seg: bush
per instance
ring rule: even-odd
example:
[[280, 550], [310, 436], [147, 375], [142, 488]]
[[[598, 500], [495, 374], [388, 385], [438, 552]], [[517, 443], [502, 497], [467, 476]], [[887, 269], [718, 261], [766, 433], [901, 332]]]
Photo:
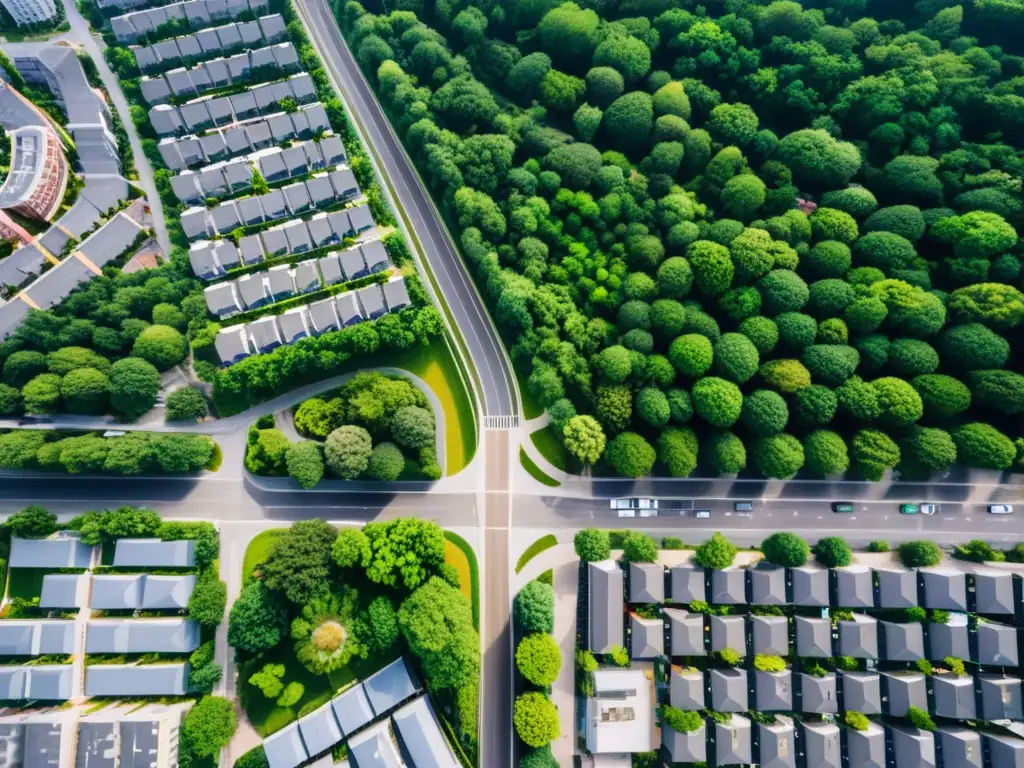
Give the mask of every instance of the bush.
[[888, 351], [888, 366], [895, 375], [907, 378], [934, 373], [939, 365], [939, 355], [932, 346], [926, 342], [915, 339], [895, 339], [890, 345]]
[[692, 393], [695, 411], [699, 416], [712, 425], [721, 428], [729, 427], [739, 419], [743, 402], [743, 397], [738, 387], [733, 383], [720, 378], [712, 377], [705, 377], [696, 382], [693, 388]]
[[911, 242], [916, 242], [923, 236], [926, 226], [923, 215], [918, 207], [911, 205], [897, 205], [878, 210], [871, 214], [864, 223], [863, 228], [865, 232], [884, 231], [897, 234]]
[[554, 628], [554, 592], [551, 586], [537, 581], [529, 581], [515, 597], [513, 611], [515, 621], [524, 634], [533, 633], [552, 633]]
[[662, 705], [660, 712], [662, 726], [666, 726], [680, 733], [694, 732], [700, 729], [704, 724], [704, 719], [699, 712], [691, 711], [684, 711], [668, 705]]
[[911, 568], [931, 567], [937, 565], [941, 559], [941, 551], [935, 543], [927, 540], [916, 540], [900, 544], [898, 551], [899, 557], [904, 566]]
[[519, 759], [518, 768], [559, 768], [557, 760], [553, 756], [549, 746], [545, 746], [537, 749], [526, 750], [524, 755]]
[[205, 695], [185, 716], [182, 726], [183, 735], [187, 738], [194, 753], [200, 757], [212, 757], [228, 744], [237, 727], [237, 719], [232, 702], [223, 698]]
[[31, 505], [11, 515], [6, 520], [5, 525], [14, 537], [40, 539], [45, 538], [57, 530], [57, 519], [56, 515], [43, 507], [38, 505]]
[[625, 432], [618, 435], [607, 444], [605, 458], [618, 474], [625, 477], [641, 477], [649, 474], [656, 459], [655, 451], [645, 439], [636, 433]]
[[706, 240], [700, 240], [691, 244], [687, 250], [687, 257], [694, 272], [696, 285], [699, 291], [708, 296], [718, 296], [725, 292], [731, 285], [734, 274], [734, 266], [728, 249], [723, 245]]
[[751, 341], [741, 334], [737, 333], [725, 333], [713, 347], [714, 361], [713, 365], [715, 373], [723, 378], [736, 383], [743, 383], [750, 379], [758, 370], [759, 356], [756, 348]]
[[395, 444], [385, 442], [374, 446], [370, 454], [367, 471], [367, 476], [371, 479], [383, 482], [393, 482], [399, 479], [405, 467], [405, 459], [401, 451]]
[[662, 297], [680, 299], [688, 295], [693, 283], [693, 272], [688, 261], [684, 257], [675, 256], [664, 260], [659, 266], [657, 272], [657, 284], [659, 293]]
[[838, 536], [828, 536], [819, 540], [813, 550], [817, 561], [823, 565], [831, 568], [848, 566], [852, 561], [852, 551], [846, 540]]
[[763, 310], [766, 315], [772, 316], [787, 312], [795, 312], [802, 308], [807, 302], [810, 294], [807, 284], [794, 272], [784, 269], [774, 269], [757, 281], [757, 287], [762, 296], [763, 304]]
[[347, 425], [334, 430], [327, 438], [324, 447], [326, 466], [334, 474], [344, 480], [354, 480], [368, 469], [372, 448], [372, 441], [368, 432], [362, 427]]
[[912, 706], [908, 708], [906, 715], [913, 726], [926, 731], [936, 731], [936, 725], [926, 710]]
[[556, 680], [561, 666], [561, 650], [551, 635], [542, 633], [532, 633], [522, 638], [516, 651], [515, 660], [517, 669], [526, 680], [533, 685], [542, 688], [549, 686]]
[[978, 539], [973, 539], [965, 544], [954, 547], [954, 556], [961, 559], [979, 563], [990, 562], [998, 562], [1004, 560], [1004, 554], [1000, 551], [993, 548], [985, 541]]
[[827, 192], [820, 197], [820, 205], [840, 210], [845, 212], [856, 218], [864, 218], [877, 209], [878, 203], [874, 195], [868, 189], [858, 186], [852, 186], [844, 189]]
[[171, 393], [167, 398], [166, 403], [165, 416], [168, 421], [197, 421], [206, 417], [208, 413], [207, 401], [201, 392], [196, 387], [182, 387]]
[[766, 384], [786, 394], [792, 394], [803, 388], [811, 385], [811, 374], [800, 361], [789, 359], [775, 359], [767, 362], [760, 367], [759, 373]]
[[227, 591], [225, 583], [219, 580], [215, 575], [209, 574], [198, 578], [188, 603], [188, 617], [207, 627], [214, 627], [222, 621], [226, 607]]
[[722, 534], [716, 531], [711, 537], [696, 548], [693, 561], [702, 568], [722, 570], [730, 566], [738, 549]]
[[128, 419], [134, 420], [154, 406], [160, 385], [160, 374], [156, 367], [145, 360], [134, 358], [124, 358], [113, 363], [110, 375], [110, 400], [112, 408]]
[[869, 542], [867, 549], [870, 552], [878, 553], [891, 551], [890, 550], [888, 542], [883, 540], [876, 540]]
[[837, 241], [848, 245], [853, 243], [857, 238], [859, 233], [856, 221], [848, 214], [841, 211], [820, 206], [810, 217], [811, 229], [815, 241]]
[[304, 441], [296, 444], [289, 444], [285, 453], [285, 462], [288, 474], [304, 489], [314, 488], [324, 476], [324, 460], [321, 446], [313, 441]]
[[768, 390], [756, 390], [745, 398], [743, 404], [741, 412], [741, 419], [745, 426], [754, 434], [760, 436], [767, 436], [779, 433], [785, 429], [789, 416], [788, 408], [784, 399], [775, 392]]
[[532, 747], [542, 747], [559, 737], [560, 727], [557, 709], [545, 695], [535, 692], [528, 692], [517, 697], [514, 706], [513, 718], [517, 734], [524, 743]]
[[893, 377], [886, 377], [874, 380], [872, 385], [876, 393], [880, 410], [879, 418], [888, 425], [906, 426], [915, 422], [923, 416], [923, 403], [916, 391], [909, 383], [901, 379]]
[[151, 325], [143, 330], [135, 340], [132, 350], [132, 354], [150, 363], [160, 371], [166, 370], [182, 362], [188, 353], [188, 344], [184, 336], [174, 328], [164, 325]]
[[657, 558], [657, 544], [653, 538], [641, 532], [629, 531], [624, 534], [622, 543], [623, 559], [628, 562], [654, 562]]
[[976, 422], [962, 425], [952, 430], [950, 434], [956, 446], [958, 458], [962, 464], [970, 467], [1001, 470], [1009, 468], [1016, 458], [1016, 450], [1012, 441], [995, 428], [988, 424]]
[[888, 315], [888, 309], [882, 301], [874, 297], [865, 297], [853, 300], [843, 312], [843, 319], [851, 331], [858, 334], [869, 334], [879, 329]]
[[818, 188], [833, 189], [845, 186], [861, 166], [860, 153], [854, 145], [837, 140], [822, 129], [803, 129], [788, 134], [781, 139], [777, 151], [777, 158], [793, 171], [794, 180], [798, 183]]
[[760, 355], [766, 355], [772, 352], [779, 340], [779, 332], [775, 322], [767, 317], [755, 316], [743, 320], [738, 327], [738, 331], [750, 340]]
[[8, 385], [19, 389], [23, 387], [32, 379], [48, 370], [47, 357], [40, 352], [32, 350], [20, 350], [11, 354], [3, 364], [3, 382]]
[[405, 448], [414, 450], [433, 445], [435, 440], [435, 422], [433, 414], [425, 408], [417, 406], [404, 406], [395, 412], [391, 425], [391, 433], [396, 443]]
[[856, 433], [852, 439], [851, 448], [852, 460], [855, 468], [867, 481], [880, 481], [887, 469], [894, 467], [900, 462], [901, 454], [898, 445], [884, 433], [878, 430], [870, 429], [863, 429]]
[[797, 391], [793, 399], [793, 414], [797, 422], [806, 426], [822, 426], [829, 423], [835, 415], [838, 405], [838, 400], [834, 392], [827, 387], [820, 385], [810, 385]]
[[940, 345], [943, 358], [952, 370], [965, 371], [1002, 368], [1009, 358], [1010, 346], [1007, 340], [980, 323], [968, 323], [947, 329], [942, 335]]
[[808, 558], [810, 549], [806, 541], [792, 533], [786, 532], [777, 532], [766, 538], [761, 544], [761, 549], [767, 562], [786, 567], [798, 567], [804, 565]]
[[720, 431], [713, 434], [706, 444], [706, 454], [705, 459], [712, 470], [719, 474], [736, 474], [743, 470], [747, 463], [747, 455], [746, 448], [742, 440], [732, 433], [727, 431]]
[[900, 445], [904, 461], [909, 463], [912, 467], [923, 469], [926, 473], [941, 472], [947, 469], [954, 464], [957, 458], [957, 451], [955, 443], [947, 432], [941, 429], [933, 428], [914, 428], [901, 440]]
[[824, 240], [815, 244], [810, 250], [805, 258], [801, 260], [801, 269], [809, 278], [816, 279], [841, 278], [849, 270], [852, 264], [852, 255], [849, 246], [839, 241]]
[[968, 382], [973, 396], [974, 402], [1003, 414], [1016, 415], [1024, 411], [1024, 376], [1009, 370], [983, 370], [968, 373]]
[[847, 711], [844, 716], [844, 723], [850, 728], [857, 731], [866, 731], [870, 726], [871, 721], [863, 714], [855, 711]]
[[704, 375], [711, 367], [714, 356], [712, 343], [707, 337], [699, 334], [692, 333], [680, 336], [673, 341], [669, 348], [668, 357], [670, 361], [677, 370], [685, 376], [692, 378], [698, 378]]
[[816, 430], [805, 437], [803, 444], [807, 471], [813, 475], [820, 477], [843, 473], [849, 468], [849, 459], [846, 443], [840, 435], [834, 432], [826, 430]]
[[61, 393], [61, 378], [54, 374], [45, 373], [37, 376], [27, 383], [21, 390], [26, 412], [33, 414], [40, 414], [53, 413], [59, 410]]
[[814, 381], [830, 386], [839, 386], [849, 379], [854, 373], [860, 363], [860, 353], [852, 347], [841, 344], [814, 344], [804, 348], [801, 359]]
[[966, 411], [971, 404], [971, 393], [967, 386], [958, 380], [950, 376], [939, 374], [916, 376], [911, 383], [921, 398], [925, 412], [930, 418], [941, 419], [946, 419]]
[[670, 407], [666, 395], [656, 388], [648, 387], [638, 391], [636, 398], [636, 413], [646, 423], [655, 427], [662, 427], [668, 423], [670, 416]]
[[763, 672], [776, 673], [785, 671], [787, 667], [784, 659], [780, 656], [765, 654], [756, 654], [753, 663], [755, 669]]

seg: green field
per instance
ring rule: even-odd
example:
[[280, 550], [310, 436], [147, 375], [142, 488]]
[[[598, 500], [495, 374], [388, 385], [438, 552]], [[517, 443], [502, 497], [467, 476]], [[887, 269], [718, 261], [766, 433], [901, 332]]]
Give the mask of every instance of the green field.
[[566, 472], [572, 472], [574, 463], [552, 426], [549, 425], [532, 433], [530, 437], [534, 445], [547, 460], [555, 467]]
[[253, 571], [266, 560], [279, 538], [286, 533], [287, 528], [276, 528], [263, 531], [251, 540], [246, 549], [244, 556], [242, 569], [243, 583], [249, 580]]
[[523, 448], [520, 448], [520, 461], [525, 470], [537, 481], [548, 487], [556, 487], [560, 486], [560, 482], [549, 476], [533, 461]]
[[557, 545], [557, 538], [552, 534], [546, 534], [531, 544], [524, 552], [517, 562], [515, 569], [516, 574], [520, 573], [527, 563], [534, 557], [547, 549]]

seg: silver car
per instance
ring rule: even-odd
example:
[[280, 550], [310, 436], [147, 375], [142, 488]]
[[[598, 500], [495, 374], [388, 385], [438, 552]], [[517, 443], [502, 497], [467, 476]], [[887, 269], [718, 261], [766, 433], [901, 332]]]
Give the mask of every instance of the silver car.
[[998, 504], [994, 505], [988, 505], [987, 511], [991, 514], [1009, 514], [1013, 513], [1013, 506], [1008, 504]]

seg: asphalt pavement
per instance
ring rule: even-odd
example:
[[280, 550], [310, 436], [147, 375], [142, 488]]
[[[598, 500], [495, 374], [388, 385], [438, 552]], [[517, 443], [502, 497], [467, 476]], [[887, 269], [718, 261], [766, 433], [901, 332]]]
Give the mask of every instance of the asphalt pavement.
[[519, 416], [519, 404], [511, 364], [479, 293], [427, 191], [346, 44], [325, 0], [297, 0], [300, 11], [304, 13], [315, 44], [341, 90], [340, 95], [374, 158], [379, 172], [406, 219], [406, 234], [417, 239], [441, 295], [437, 298], [446, 304], [454, 320], [453, 332], [461, 335], [468, 349], [468, 364], [475, 368], [481, 391], [484, 416]]

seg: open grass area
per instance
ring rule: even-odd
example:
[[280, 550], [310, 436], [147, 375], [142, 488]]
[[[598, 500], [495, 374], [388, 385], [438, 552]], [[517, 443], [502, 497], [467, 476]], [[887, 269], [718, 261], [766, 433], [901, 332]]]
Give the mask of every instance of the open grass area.
[[452, 532], [445, 530], [444, 535], [446, 540], [445, 553], [445, 562], [454, 567], [459, 574], [461, 591], [467, 596], [471, 603], [474, 627], [479, 630], [479, 582], [478, 565], [475, 554], [471, 546], [463, 538]]
[[[267, 652], [262, 660], [244, 665], [240, 668], [239, 697], [251, 724], [260, 735], [265, 737], [297, 719], [299, 711], [306, 702], [333, 693], [332, 680], [326, 675], [314, 675], [296, 660], [290, 641], [285, 640], [281, 644]], [[286, 685], [291, 682], [300, 682], [305, 688], [302, 699], [292, 707], [279, 707], [274, 700], [265, 697], [260, 689], [249, 683], [249, 678], [268, 663], [282, 664], [286, 668], [282, 680]], [[340, 682], [340, 686], [355, 678], [348, 669], [335, 672], [334, 678]], [[347, 671], [347, 679], [339, 674]]]
[[523, 417], [528, 420], [538, 417], [543, 414], [544, 410], [543, 406], [536, 400], [530, 392], [527, 386], [527, 376], [523, 375], [518, 369], [515, 372], [519, 387], [523, 409]]
[[566, 472], [573, 472], [572, 460], [552, 426], [549, 425], [532, 433], [530, 437], [534, 445], [547, 460], [555, 467]]
[[533, 557], [549, 548], [553, 547], [557, 545], [557, 538], [552, 534], [546, 534], [531, 544], [523, 553], [516, 564], [515, 571], [518, 574]]
[[539, 482], [548, 487], [556, 487], [560, 486], [560, 482], [549, 476], [534, 462], [522, 447], [520, 449], [520, 461], [526, 471], [535, 479]]
[[33, 568], [11, 568], [9, 572], [8, 597], [13, 598], [31, 599], [40, 597], [41, 593], [43, 578], [46, 574], [59, 572], [53, 569]]
[[251, 540], [246, 549], [244, 556], [242, 569], [243, 583], [247, 582], [251, 577], [252, 572], [262, 563], [266, 560], [279, 538], [286, 533], [287, 528], [276, 528], [263, 531]]

